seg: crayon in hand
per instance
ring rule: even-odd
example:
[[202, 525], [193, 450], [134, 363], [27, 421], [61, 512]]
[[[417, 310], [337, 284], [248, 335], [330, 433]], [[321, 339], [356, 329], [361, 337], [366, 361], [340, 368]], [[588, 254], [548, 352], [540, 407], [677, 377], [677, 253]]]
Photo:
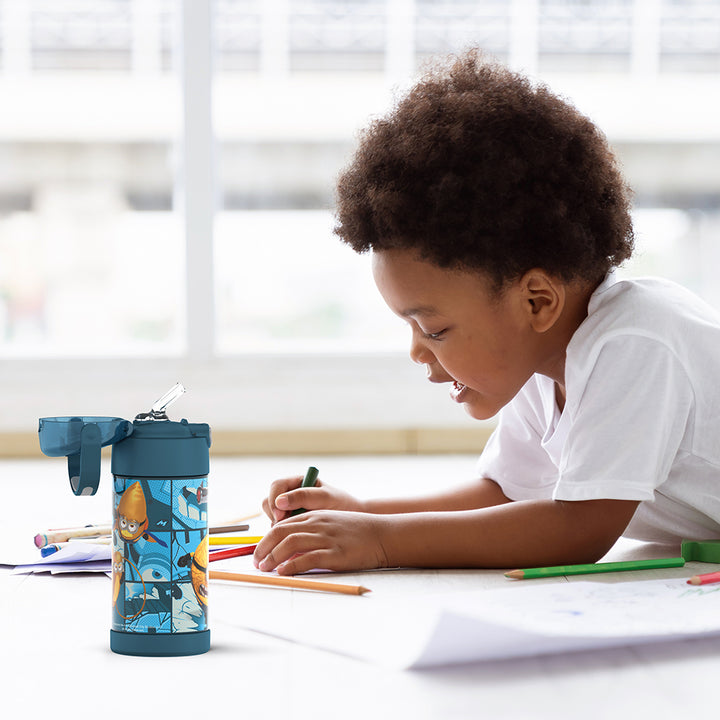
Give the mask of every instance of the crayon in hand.
[[[302, 488], [314, 487], [316, 483], [318, 475], [318, 469], [310, 465], [305, 475], [301, 485]], [[290, 512], [291, 517], [307, 512], [307, 510], [303, 508], [298, 508]]]

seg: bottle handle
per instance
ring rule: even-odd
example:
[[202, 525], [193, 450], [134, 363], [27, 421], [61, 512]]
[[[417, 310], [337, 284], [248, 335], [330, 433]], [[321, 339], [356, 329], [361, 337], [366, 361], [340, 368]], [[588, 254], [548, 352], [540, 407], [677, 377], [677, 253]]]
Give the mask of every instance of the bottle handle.
[[[67, 456], [69, 480], [74, 495], [94, 495], [98, 488], [100, 475], [101, 453], [101, 434], [98, 425], [94, 423], [84, 423], [80, 432], [80, 452]], [[80, 418], [69, 421], [72, 423], [83, 423]]]

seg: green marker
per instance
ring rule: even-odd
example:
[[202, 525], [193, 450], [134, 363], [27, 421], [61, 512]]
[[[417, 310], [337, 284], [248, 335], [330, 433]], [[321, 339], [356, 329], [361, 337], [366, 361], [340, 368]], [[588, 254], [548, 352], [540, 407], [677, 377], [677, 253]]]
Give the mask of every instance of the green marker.
[[[318, 476], [318, 469], [310, 465], [305, 475], [301, 485], [302, 488], [314, 487]], [[291, 517], [307, 512], [307, 510], [303, 508], [298, 508], [290, 512]]]
[[684, 566], [686, 560], [682, 557], [631, 561], [585, 564], [516, 570], [505, 573], [506, 577], [516, 579], [530, 579], [555, 576], [585, 574], [638, 570], [678, 567]]

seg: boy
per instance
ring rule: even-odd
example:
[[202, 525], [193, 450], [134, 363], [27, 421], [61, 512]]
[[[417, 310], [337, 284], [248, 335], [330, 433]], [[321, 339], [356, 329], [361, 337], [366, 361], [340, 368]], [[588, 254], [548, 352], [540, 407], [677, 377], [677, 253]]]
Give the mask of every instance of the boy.
[[[257, 567], [289, 575], [315, 568], [350, 570], [384, 567], [518, 567], [595, 562], [623, 535], [656, 542], [720, 537], [720, 318], [694, 295], [663, 280], [616, 281], [611, 271], [633, 253], [629, 193], [603, 135], [583, 116], [558, 97], [472, 51], [428, 74], [387, 116], [372, 123], [338, 186], [337, 234], [358, 252], [372, 252], [374, 281], [390, 309], [408, 322], [412, 330], [411, 359], [426, 366], [430, 382], [450, 383], [450, 396], [478, 420], [499, 414], [498, 425], [480, 458], [477, 481], [424, 499], [360, 501], [328, 485], [301, 490], [299, 477], [274, 482], [263, 505], [274, 526], [255, 550]], [[292, 518], [289, 511], [302, 506], [311, 511]]]

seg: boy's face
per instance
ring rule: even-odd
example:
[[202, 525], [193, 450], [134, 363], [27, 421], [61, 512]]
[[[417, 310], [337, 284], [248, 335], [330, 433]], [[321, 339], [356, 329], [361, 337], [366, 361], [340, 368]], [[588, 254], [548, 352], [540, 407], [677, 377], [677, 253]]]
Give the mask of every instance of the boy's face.
[[530, 321], [527, 303], [517, 283], [509, 286], [499, 298], [491, 292], [489, 281], [483, 275], [441, 268], [428, 262], [420, 260], [409, 250], [383, 250], [373, 254], [373, 274], [378, 289], [391, 310], [409, 323], [412, 333], [410, 356], [413, 361], [426, 366], [429, 381], [440, 383], [452, 383], [450, 394], [453, 400], [462, 404], [470, 415], [477, 419], [487, 419], [493, 416], [514, 397], [542, 363], [542, 340]]

